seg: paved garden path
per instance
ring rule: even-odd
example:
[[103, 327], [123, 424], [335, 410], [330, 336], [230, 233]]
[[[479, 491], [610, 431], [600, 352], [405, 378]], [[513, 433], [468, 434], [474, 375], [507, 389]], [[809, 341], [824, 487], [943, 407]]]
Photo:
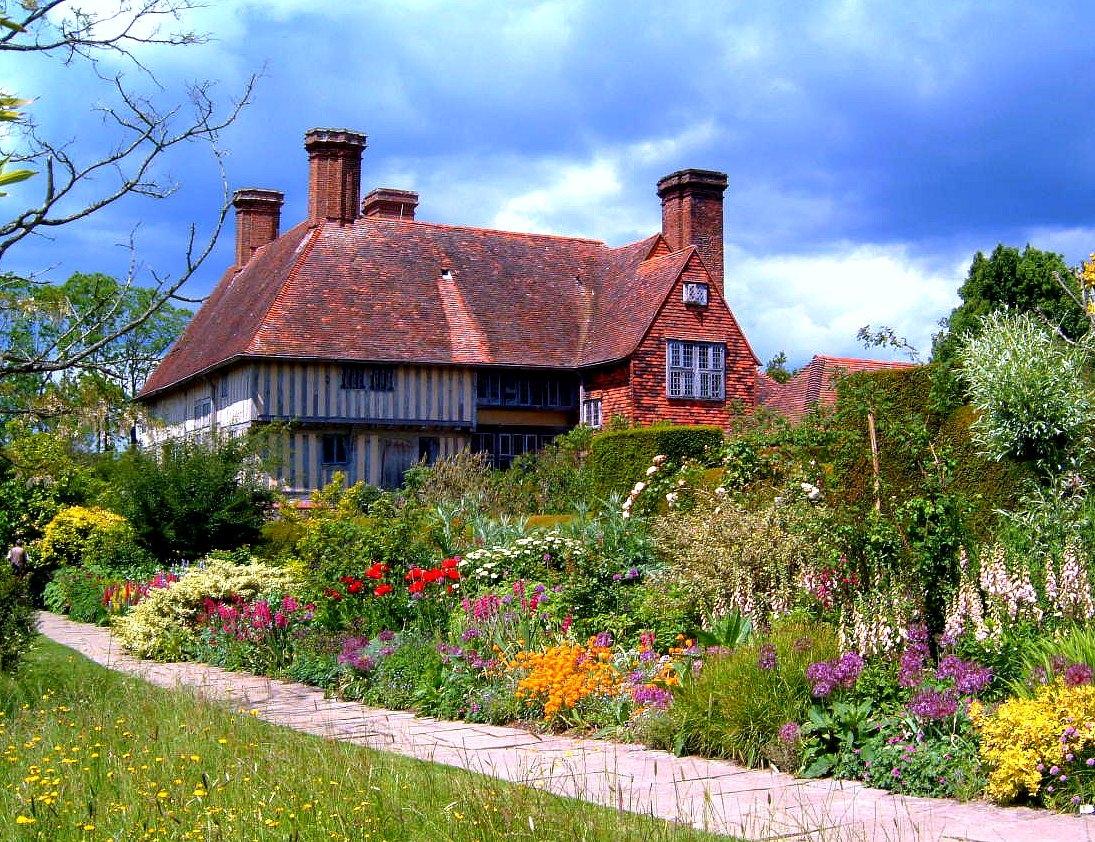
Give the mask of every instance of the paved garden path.
[[1043, 811], [893, 795], [850, 782], [798, 780], [786, 774], [742, 768], [731, 763], [672, 755], [631, 745], [532, 734], [521, 729], [442, 721], [325, 698], [317, 688], [191, 663], [154, 663], [127, 656], [107, 630], [42, 612], [38, 624], [44, 635], [111, 669], [131, 674], [164, 688], [192, 688], [202, 697], [257, 711], [258, 718], [304, 732], [457, 767], [619, 809], [648, 814], [751, 840], [893, 840], [975, 840], [979, 842], [1064, 842], [1095, 839], [1095, 817], [1066, 816]]

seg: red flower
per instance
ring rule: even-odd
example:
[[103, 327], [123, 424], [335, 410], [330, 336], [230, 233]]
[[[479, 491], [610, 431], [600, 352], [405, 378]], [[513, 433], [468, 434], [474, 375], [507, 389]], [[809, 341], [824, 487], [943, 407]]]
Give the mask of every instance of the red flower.
[[409, 593], [420, 593], [424, 591], [425, 587], [425, 582], [421, 580], [418, 580], [411, 583], [408, 587]]
[[373, 592], [376, 597], [381, 597], [393, 591], [393, 587], [389, 584], [385, 583], [376, 587]]
[[376, 580], [382, 578], [387, 570], [387, 566], [381, 563], [376, 562], [367, 570], [365, 575], [369, 578]]
[[460, 579], [460, 571], [454, 568], [450, 568], [445, 571], [445, 573], [448, 579], [456, 581]]
[[356, 580], [352, 580], [348, 586], [348, 590], [350, 593], [357, 594], [363, 590], [364, 586], [364, 582], [354, 579]]
[[330, 599], [336, 601], [340, 601], [343, 596], [339, 590], [330, 588], [324, 590], [324, 595]]
[[460, 561], [460, 557], [455, 556], [446, 559], [443, 561], [441, 567], [446, 570], [451, 569], [455, 569], [458, 565]]
[[406, 581], [416, 582], [424, 578], [425, 572], [422, 568], [416, 566], [411, 568], [405, 577]]

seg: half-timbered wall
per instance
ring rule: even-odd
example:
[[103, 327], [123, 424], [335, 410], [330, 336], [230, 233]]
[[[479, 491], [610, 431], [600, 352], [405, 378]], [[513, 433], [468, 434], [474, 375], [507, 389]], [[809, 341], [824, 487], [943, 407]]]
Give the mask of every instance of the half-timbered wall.
[[143, 431], [144, 444], [149, 445], [172, 439], [200, 437], [209, 434], [215, 427], [218, 431], [235, 434], [244, 431], [256, 416], [256, 409], [251, 389], [252, 375], [250, 366], [242, 366], [206, 379], [197, 380], [184, 388], [151, 402], [148, 409], [155, 422]]
[[[274, 478], [279, 487], [291, 494], [305, 494], [330, 482], [337, 472], [342, 472], [350, 485], [361, 480], [377, 486], [392, 486], [401, 481], [403, 471], [419, 461], [422, 439], [435, 439], [438, 446], [436, 456], [441, 458], [455, 455], [469, 446], [470, 438], [468, 434], [442, 433], [437, 435], [408, 433], [399, 431], [348, 430], [333, 427], [326, 430], [289, 431], [271, 443]], [[324, 435], [346, 435], [351, 441], [346, 463], [324, 463], [323, 440]]]
[[262, 420], [341, 421], [374, 421], [392, 425], [436, 422], [440, 424], [469, 425], [475, 421], [474, 379], [472, 370], [450, 367], [393, 366], [394, 390], [342, 389], [342, 366], [338, 364], [283, 362], [257, 363], [252, 369], [252, 390], [256, 400], [257, 417]]

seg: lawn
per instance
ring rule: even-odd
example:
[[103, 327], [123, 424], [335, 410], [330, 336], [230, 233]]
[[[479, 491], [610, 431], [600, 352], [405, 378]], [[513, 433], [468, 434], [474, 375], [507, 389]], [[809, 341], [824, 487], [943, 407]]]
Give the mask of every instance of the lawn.
[[64, 647], [39, 638], [18, 676], [0, 676], [0, 814], [6, 818], [0, 839], [76, 839], [463, 840], [518, 839], [615, 840], [702, 840], [714, 837], [648, 817], [620, 813], [465, 772], [296, 733], [178, 692], [166, 691], [99, 667]]

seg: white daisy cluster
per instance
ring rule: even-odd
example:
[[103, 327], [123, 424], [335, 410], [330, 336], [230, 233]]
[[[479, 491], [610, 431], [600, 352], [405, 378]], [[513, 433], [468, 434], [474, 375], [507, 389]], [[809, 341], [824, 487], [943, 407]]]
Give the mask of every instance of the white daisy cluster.
[[499, 581], [510, 571], [536, 565], [559, 570], [585, 555], [585, 549], [579, 541], [555, 532], [549, 532], [519, 538], [507, 544], [481, 548], [465, 554], [459, 565], [464, 576], [476, 578], [491, 583]]

